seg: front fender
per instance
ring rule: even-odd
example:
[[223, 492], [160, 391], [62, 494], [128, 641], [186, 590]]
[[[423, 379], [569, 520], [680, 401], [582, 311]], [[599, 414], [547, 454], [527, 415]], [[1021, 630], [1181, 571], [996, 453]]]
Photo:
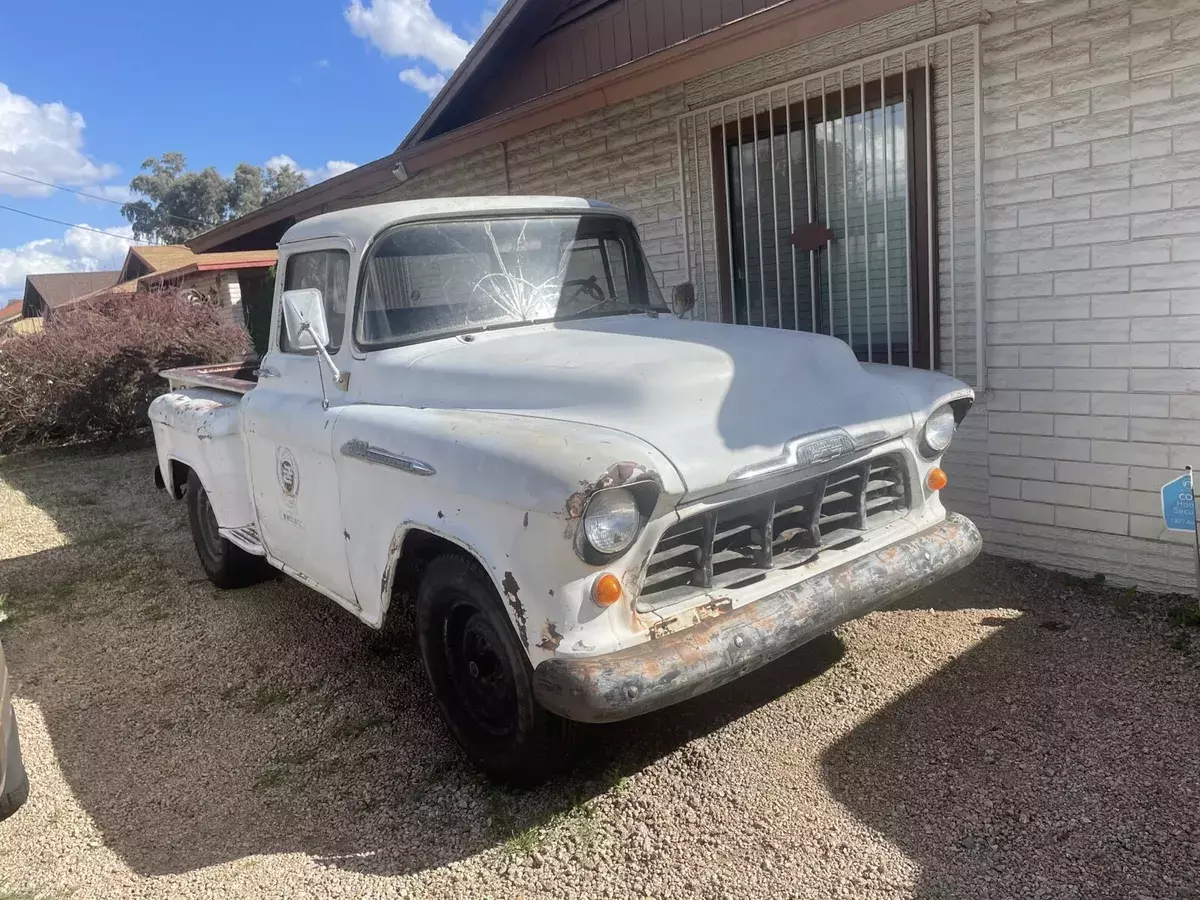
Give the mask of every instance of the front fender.
[[953, 400], [963, 399], [974, 400], [974, 392], [968, 385], [958, 379], [940, 372], [876, 363], [862, 363], [862, 367], [869, 372], [886, 378], [901, 391], [914, 417], [914, 424], [920, 427], [932, 412], [940, 406]]
[[603, 611], [588, 600], [586, 587], [601, 568], [587, 564], [574, 552], [575, 531], [589, 494], [602, 487], [642, 478], [656, 480], [663, 486], [654, 515], [670, 514], [685, 488], [678, 472], [658, 450], [633, 435], [596, 426], [504, 414], [362, 405], [348, 408], [337, 420], [334, 436], [348, 563], [365, 621], [380, 626], [390, 598], [395, 565], [406, 534], [415, 527], [448, 539], [476, 557], [491, 578], [517, 633], [535, 662], [552, 654], [562, 640], [582, 641], [585, 646], [620, 644], [637, 618], [614, 607]]

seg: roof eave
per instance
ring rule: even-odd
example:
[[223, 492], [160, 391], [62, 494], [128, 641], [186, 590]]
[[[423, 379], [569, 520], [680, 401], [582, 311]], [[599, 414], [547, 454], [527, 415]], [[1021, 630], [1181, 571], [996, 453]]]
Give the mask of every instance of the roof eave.
[[507, 31], [517, 16], [531, 0], [507, 0], [469, 51], [396, 149], [398, 153], [421, 141], [437, 119], [458, 95], [479, 65], [490, 53], [496, 43]]

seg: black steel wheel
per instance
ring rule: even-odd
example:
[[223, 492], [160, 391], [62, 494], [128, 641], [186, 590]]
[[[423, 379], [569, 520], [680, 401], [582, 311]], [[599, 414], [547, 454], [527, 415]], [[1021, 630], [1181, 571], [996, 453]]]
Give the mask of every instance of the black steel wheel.
[[190, 471], [187, 484], [187, 501], [191, 530], [196, 550], [206, 574], [215, 586], [224, 589], [245, 587], [262, 581], [268, 576], [269, 570], [263, 558], [248, 553], [220, 535], [218, 523], [207, 492], [195, 472]]
[[534, 697], [532, 668], [492, 584], [474, 561], [460, 555], [445, 555], [429, 563], [417, 594], [416, 615], [421, 657], [444, 722], [475, 765], [490, 776], [504, 782], [527, 785], [543, 780], [551, 771], [566, 734], [566, 723], [541, 707]]

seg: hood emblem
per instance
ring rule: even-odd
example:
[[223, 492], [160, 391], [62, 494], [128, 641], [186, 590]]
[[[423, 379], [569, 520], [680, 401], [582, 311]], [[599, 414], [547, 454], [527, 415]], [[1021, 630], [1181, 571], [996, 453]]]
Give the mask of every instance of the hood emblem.
[[737, 482], [800, 468], [805, 468], [827, 462], [852, 452], [857, 448], [855, 442], [843, 428], [833, 428], [792, 438], [785, 443], [781, 453], [776, 457], [737, 469], [728, 478], [728, 482]]

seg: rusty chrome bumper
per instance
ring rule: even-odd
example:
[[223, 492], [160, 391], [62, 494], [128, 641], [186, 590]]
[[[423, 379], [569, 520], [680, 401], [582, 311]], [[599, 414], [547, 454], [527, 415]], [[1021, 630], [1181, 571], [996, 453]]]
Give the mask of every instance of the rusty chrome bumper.
[[535, 670], [535, 695], [545, 708], [565, 718], [587, 722], [608, 722], [631, 718], [687, 699], [739, 678], [830, 630], [899, 599], [967, 566], [978, 554], [983, 543], [975, 525], [963, 516], [950, 513], [944, 522], [716, 618], [708, 619], [690, 628], [614, 653], [579, 659], [554, 658], [540, 663]]

